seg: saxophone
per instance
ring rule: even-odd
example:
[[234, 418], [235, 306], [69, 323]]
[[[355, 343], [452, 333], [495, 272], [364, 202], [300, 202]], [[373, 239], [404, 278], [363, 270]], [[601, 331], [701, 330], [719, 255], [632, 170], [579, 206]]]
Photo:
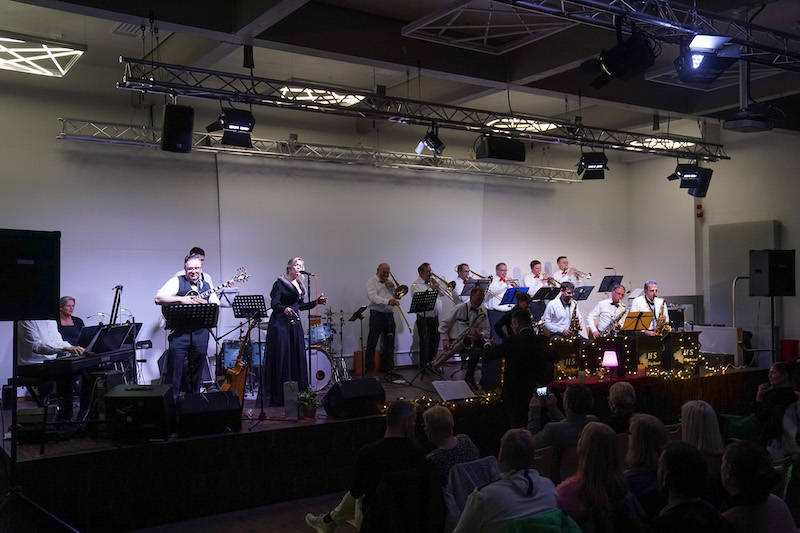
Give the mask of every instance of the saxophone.
[[617, 326], [618, 322], [627, 311], [624, 305], [620, 304], [620, 311], [612, 320], [607, 327], [600, 332], [602, 337], [606, 336], [614, 330]]
[[663, 338], [671, 331], [671, 327], [667, 324], [665, 310], [666, 305], [665, 301], [662, 303], [662, 307], [658, 316], [656, 325], [654, 330], [655, 334]]
[[577, 338], [580, 333], [581, 327], [580, 320], [577, 315], [577, 301], [570, 320], [568, 339], [573, 339]]

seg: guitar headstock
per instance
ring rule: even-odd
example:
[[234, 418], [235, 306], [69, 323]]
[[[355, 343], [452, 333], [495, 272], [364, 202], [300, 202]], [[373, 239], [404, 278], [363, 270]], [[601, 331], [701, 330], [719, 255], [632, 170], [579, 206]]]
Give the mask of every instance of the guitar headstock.
[[249, 274], [247, 274], [247, 267], [239, 267], [236, 271], [235, 275], [231, 280], [231, 282], [242, 283], [246, 282], [249, 278]]

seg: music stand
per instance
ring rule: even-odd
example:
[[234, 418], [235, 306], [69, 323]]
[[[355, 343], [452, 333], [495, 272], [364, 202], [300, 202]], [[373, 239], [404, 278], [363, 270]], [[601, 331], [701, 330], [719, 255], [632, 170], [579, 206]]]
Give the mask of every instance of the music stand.
[[463, 290], [459, 296], [464, 296], [469, 297], [472, 290], [476, 286], [481, 288], [486, 293], [491, 282], [491, 280], [485, 279], [471, 279], [466, 281], [465, 281]]
[[587, 299], [591, 293], [595, 286], [581, 286], [574, 289], [573, 299], [577, 301], [583, 301]]
[[233, 287], [227, 287], [229, 288], [224, 288], [219, 291], [220, 307], [225, 308], [231, 308], [233, 300], [230, 299], [232, 294], [235, 300], [241, 289]]
[[629, 312], [621, 329], [621, 330], [628, 331], [649, 330], [649, 327], [653, 319], [654, 313], [650, 311], [643, 312]]
[[547, 301], [555, 299], [559, 294], [561, 289], [557, 287], [542, 287], [533, 295], [532, 300], [535, 301]]
[[[438, 297], [438, 291], [432, 290], [427, 290], [413, 293], [409, 311], [416, 314], [428, 312], [434, 310]], [[428, 369], [432, 370], [429, 361], [424, 367], [421, 363], [419, 371], [407, 384], [412, 385], [414, 381]], [[427, 335], [423, 336], [421, 331], [417, 328], [420, 334], [420, 348], [427, 342]]]
[[610, 292], [612, 287], [615, 285], [621, 285], [623, 277], [622, 275], [607, 275], [602, 279], [599, 287], [598, 292]]
[[[247, 324], [251, 321], [260, 321], [261, 317], [266, 316], [268, 309], [266, 305], [264, 295], [259, 294], [257, 295], [236, 295], [231, 305], [235, 318], [247, 318]], [[264, 395], [263, 386], [267, 355], [261, 343], [261, 327], [258, 328], [258, 346], [262, 347], [260, 372], [259, 381], [259, 403], [260, 410], [258, 420], [247, 430], [251, 430], [261, 422], [267, 419], [264, 409]], [[243, 339], [243, 342], [249, 342], [249, 339]], [[244, 407], [244, 398], [242, 398], [242, 407]]]
[[501, 300], [500, 305], [517, 305], [517, 293], [528, 293], [529, 289], [528, 287], [509, 287], [505, 292]]
[[[349, 322], [353, 322], [356, 320], [358, 320], [360, 324], [360, 343], [362, 363], [362, 369], [361, 376], [364, 377], [366, 373], [365, 362], [366, 358], [364, 349], [363, 336], [363, 321], [364, 317], [363, 314], [367, 307], [368, 306], [362, 306], [354, 312], [348, 320]], [[343, 352], [343, 345], [342, 350]]]

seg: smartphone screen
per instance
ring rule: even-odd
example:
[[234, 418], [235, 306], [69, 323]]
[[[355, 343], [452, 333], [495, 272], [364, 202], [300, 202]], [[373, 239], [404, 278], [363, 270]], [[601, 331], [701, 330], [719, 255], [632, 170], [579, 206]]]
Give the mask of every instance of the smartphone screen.
[[547, 394], [547, 387], [545, 386], [541, 387], [538, 387], [536, 390], [536, 394], [541, 397], [542, 396], [546, 396]]

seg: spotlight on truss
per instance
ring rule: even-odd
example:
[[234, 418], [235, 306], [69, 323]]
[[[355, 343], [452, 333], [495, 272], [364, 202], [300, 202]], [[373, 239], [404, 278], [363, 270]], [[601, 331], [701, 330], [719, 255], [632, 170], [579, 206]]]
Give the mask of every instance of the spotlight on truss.
[[251, 136], [255, 123], [254, 117], [250, 111], [231, 108], [223, 108], [218, 120], [205, 127], [207, 132], [223, 131], [222, 144], [241, 147], [252, 148]]
[[613, 79], [629, 79], [643, 72], [654, 64], [656, 55], [654, 46], [650, 38], [640, 31], [636, 31], [625, 41], [619, 39], [616, 47], [601, 52], [598, 58], [591, 59], [583, 63], [581, 67], [584, 72], [597, 75], [590, 85], [596, 89], [602, 88]]
[[607, 158], [603, 152], [587, 152], [581, 154], [581, 157], [577, 165], [577, 173], [582, 176], [582, 180], [604, 179], [604, 171], [610, 169], [607, 165]]
[[445, 144], [438, 136], [438, 128], [434, 123], [416, 147], [415, 152], [420, 155], [425, 148], [426, 148], [438, 155], [442, 154], [445, 148]]

